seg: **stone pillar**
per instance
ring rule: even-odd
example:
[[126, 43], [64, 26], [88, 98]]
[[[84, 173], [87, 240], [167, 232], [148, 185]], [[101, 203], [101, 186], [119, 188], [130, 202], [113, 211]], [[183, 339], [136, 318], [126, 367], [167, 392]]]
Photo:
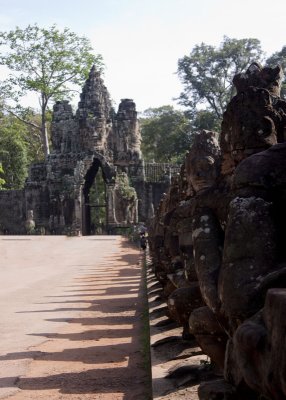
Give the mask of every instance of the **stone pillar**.
[[114, 189], [114, 185], [108, 184], [106, 185], [107, 201], [107, 225], [114, 224], [118, 223], [117, 222], [115, 208]]
[[153, 194], [152, 185], [149, 186], [148, 195], [148, 208], [147, 215], [148, 219], [150, 219], [154, 217], [154, 209], [153, 198]]
[[74, 194], [75, 192], [74, 209], [74, 215], [73, 219], [72, 228], [73, 232], [78, 235], [82, 234], [83, 230], [83, 221], [82, 202], [83, 204], [82, 197], [82, 187], [80, 186], [80, 187], [75, 189]]
[[135, 203], [135, 208], [134, 223], [137, 224], [138, 224], [139, 219], [138, 218], [138, 198], [136, 198]]
[[59, 197], [60, 201], [60, 212], [59, 223], [61, 228], [63, 229], [65, 226], [64, 209], [64, 204], [63, 206], [64, 198], [65, 198], [63, 194], [62, 193]]

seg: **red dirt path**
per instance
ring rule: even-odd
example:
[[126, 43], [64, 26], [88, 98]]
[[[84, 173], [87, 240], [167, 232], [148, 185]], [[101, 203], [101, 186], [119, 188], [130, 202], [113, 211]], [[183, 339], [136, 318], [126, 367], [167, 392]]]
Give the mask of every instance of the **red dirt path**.
[[[28, 358], [32, 359], [26, 374], [20, 377], [15, 377], [15, 383], [21, 390], [8, 398], [12, 400], [37, 400], [41, 399], [54, 400], [66, 399], [73, 400], [77, 399], [112, 400], [150, 400], [150, 383], [145, 361], [142, 340], [143, 323], [142, 316], [145, 301], [142, 286], [142, 269], [139, 250], [131, 247], [122, 239], [118, 252], [111, 255], [106, 254], [100, 264], [95, 261], [94, 267], [90, 267], [88, 271], [76, 277], [68, 289], [70, 293], [50, 299], [49, 307], [57, 309], [67, 310], [67, 317], [59, 321], [56, 315], [50, 322], [63, 322], [63, 326], [58, 332], [42, 334], [44, 342], [40, 345], [29, 349]], [[75, 310], [71, 318], [70, 309]], [[17, 362], [17, 354], [14, 361]]]

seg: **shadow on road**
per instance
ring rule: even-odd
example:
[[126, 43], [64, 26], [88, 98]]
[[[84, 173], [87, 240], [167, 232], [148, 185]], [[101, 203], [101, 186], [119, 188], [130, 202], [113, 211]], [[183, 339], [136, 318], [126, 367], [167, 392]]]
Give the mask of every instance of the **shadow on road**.
[[[71, 285], [65, 287], [61, 296], [48, 296], [46, 304], [42, 300], [39, 304], [46, 305], [45, 309], [38, 309], [35, 303], [35, 309], [30, 311], [19, 310], [18, 313], [38, 313], [39, 317], [51, 323], [65, 323], [63, 329], [59, 332], [49, 332], [37, 333], [32, 331], [28, 334], [47, 339], [46, 344], [38, 346], [36, 350], [10, 353], [0, 357], [0, 361], [28, 359], [32, 360], [31, 366], [32, 374], [37, 376], [15, 377], [7, 377], [0, 379], [0, 387], [5, 387], [7, 380], [13, 380], [23, 392], [23, 398], [36, 399], [39, 392], [54, 389], [60, 393], [73, 394], [93, 394], [93, 399], [97, 399], [94, 394], [111, 393], [112, 399], [133, 400], [151, 400], [151, 387], [149, 365], [146, 364], [146, 356], [142, 341], [145, 322], [142, 317], [145, 311], [145, 294], [144, 290], [145, 278], [139, 258], [139, 251], [132, 249], [123, 241], [117, 255], [105, 256], [105, 261], [99, 264], [94, 263], [94, 268], [82, 269], [80, 274]], [[59, 313], [60, 317], [46, 318], [45, 313]], [[35, 374], [36, 366], [40, 365], [41, 376]], [[36, 393], [25, 397], [24, 391], [30, 391]], [[53, 344], [55, 351], [50, 350]]]

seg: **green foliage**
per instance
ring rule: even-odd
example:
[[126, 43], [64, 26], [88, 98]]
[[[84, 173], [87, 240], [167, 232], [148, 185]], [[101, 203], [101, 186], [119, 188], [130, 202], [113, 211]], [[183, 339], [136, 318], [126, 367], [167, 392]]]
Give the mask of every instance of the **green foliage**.
[[[232, 82], [234, 75], [244, 70], [254, 61], [261, 61], [263, 55], [259, 39], [232, 39], [225, 36], [219, 48], [202, 43], [194, 47], [189, 56], [185, 56], [178, 61], [178, 74], [184, 86], [184, 89], [179, 98], [181, 104], [187, 107], [192, 119], [197, 118], [203, 128], [208, 129], [202, 122], [205, 122], [209, 129], [209, 123], [212, 118], [214, 127], [219, 126], [222, 116], [227, 104], [236, 92]], [[198, 115], [202, 110], [208, 111], [208, 119], [201, 119], [202, 115]]]
[[136, 198], [136, 192], [134, 188], [129, 184], [129, 179], [126, 173], [120, 173], [122, 174], [117, 174], [116, 179], [116, 186], [119, 191], [119, 192], [123, 199], [130, 200]]
[[[26, 155], [23, 160], [25, 161], [27, 165], [31, 164], [33, 162], [38, 162], [43, 160], [44, 156], [42, 147], [41, 142], [41, 138], [38, 130], [33, 127], [22, 122], [17, 118], [13, 116], [9, 115], [2, 114], [0, 117], [0, 140], [3, 146], [7, 146], [11, 141], [15, 141], [15, 137], [17, 142], [21, 142], [21, 147], [25, 147], [24, 151]], [[40, 121], [40, 116], [30, 112], [28, 118], [33, 121]], [[5, 166], [5, 171], [9, 175], [9, 170], [14, 167], [10, 164]], [[2, 153], [8, 149], [4, 147], [1, 149]], [[28, 166], [23, 166], [23, 169], [26, 170]]]
[[157, 108], [151, 108], [145, 111], [144, 112], [140, 120], [142, 139], [142, 150], [145, 161], [168, 162], [181, 162], [192, 141], [191, 134], [191, 124], [182, 111], [176, 110], [171, 105], [167, 105]]
[[19, 189], [23, 187], [28, 171], [28, 157], [27, 144], [24, 137], [26, 127], [22, 125], [16, 120], [10, 117], [2, 117], [0, 120], [0, 160], [3, 167], [2, 175], [5, 183], [2, 183], [2, 188], [7, 189]]
[[286, 97], [286, 46], [282, 46], [284, 47], [278, 52], [276, 52], [272, 55], [266, 60], [266, 64], [269, 66], [275, 67], [276, 66], [279, 64], [282, 66], [284, 74], [284, 80], [282, 84], [281, 93], [281, 97], [285, 99]]
[[[26, 145], [27, 151], [27, 155], [29, 164], [33, 162], [38, 162], [43, 161], [45, 156], [44, 154], [41, 136], [40, 131], [34, 125], [41, 125], [41, 115], [35, 112], [31, 109], [26, 109], [24, 115], [22, 114], [24, 119], [31, 122], [31, 124], [26, 124], [28, 123], [23, 122], [16, 117], [10, 116], [10, 118], [14, 120], [14, 123], [18, 125]], [[50, 130], [51, 122], [51, 114], [48, 110], [46, 114], [47, 119], [46, 122], [48, 130]]]
[[78, 86], [82, 86], [93, 64], [99, 69], [103, 68], [101, 55], [94, 55], [88, 38], [78, 36], [67, 28], [61, 31], [54, 25], [47, 29], [38, 27], [35, 23], [23, 29], [17, 28], [9, 32], [0, 32], [0, 44], [3, 52], [0, 58], [0, 65], [5, 65], [11, 72], [6, 81], [2, 82], [1, 93], [6, 100], [15, 100], [18, 104], [14, 107], [9, 106], [9, 111], [17, 115], [24, 110], [19, 104], [20, 99], [29, 92], [34, 92], [38, 97], [41, 110], [41, 124], [37, 126], [41, 133], [45, 154], [49, 154], [49, 146], [46, 126], [47, 118], [46, 114], [48, 109], [49, 102], [64, 98], [69, 99], [75, 94]]
[[221, 121], [217, 118], [215, 114], [209, 110], [199, 110], [194, 113], [192, 120], [191, 118], [192, 131], [196, 132], [200, 131], [204, 129], [209, 130], [213, 130], [219, 132], [220, 130], [221, 125]]

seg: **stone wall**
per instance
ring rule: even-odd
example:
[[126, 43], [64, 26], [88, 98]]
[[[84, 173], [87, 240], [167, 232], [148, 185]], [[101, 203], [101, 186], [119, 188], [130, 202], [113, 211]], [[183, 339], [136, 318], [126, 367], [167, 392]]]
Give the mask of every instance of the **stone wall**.
[[26, 214], [25, 205], [25, 201], [24, 192], [20, 190], [2, 190], [0, 193], [0, 230], [1, 234], [10, 234], [8, 233], [22, 234], [26, 233], [25, 226]]

